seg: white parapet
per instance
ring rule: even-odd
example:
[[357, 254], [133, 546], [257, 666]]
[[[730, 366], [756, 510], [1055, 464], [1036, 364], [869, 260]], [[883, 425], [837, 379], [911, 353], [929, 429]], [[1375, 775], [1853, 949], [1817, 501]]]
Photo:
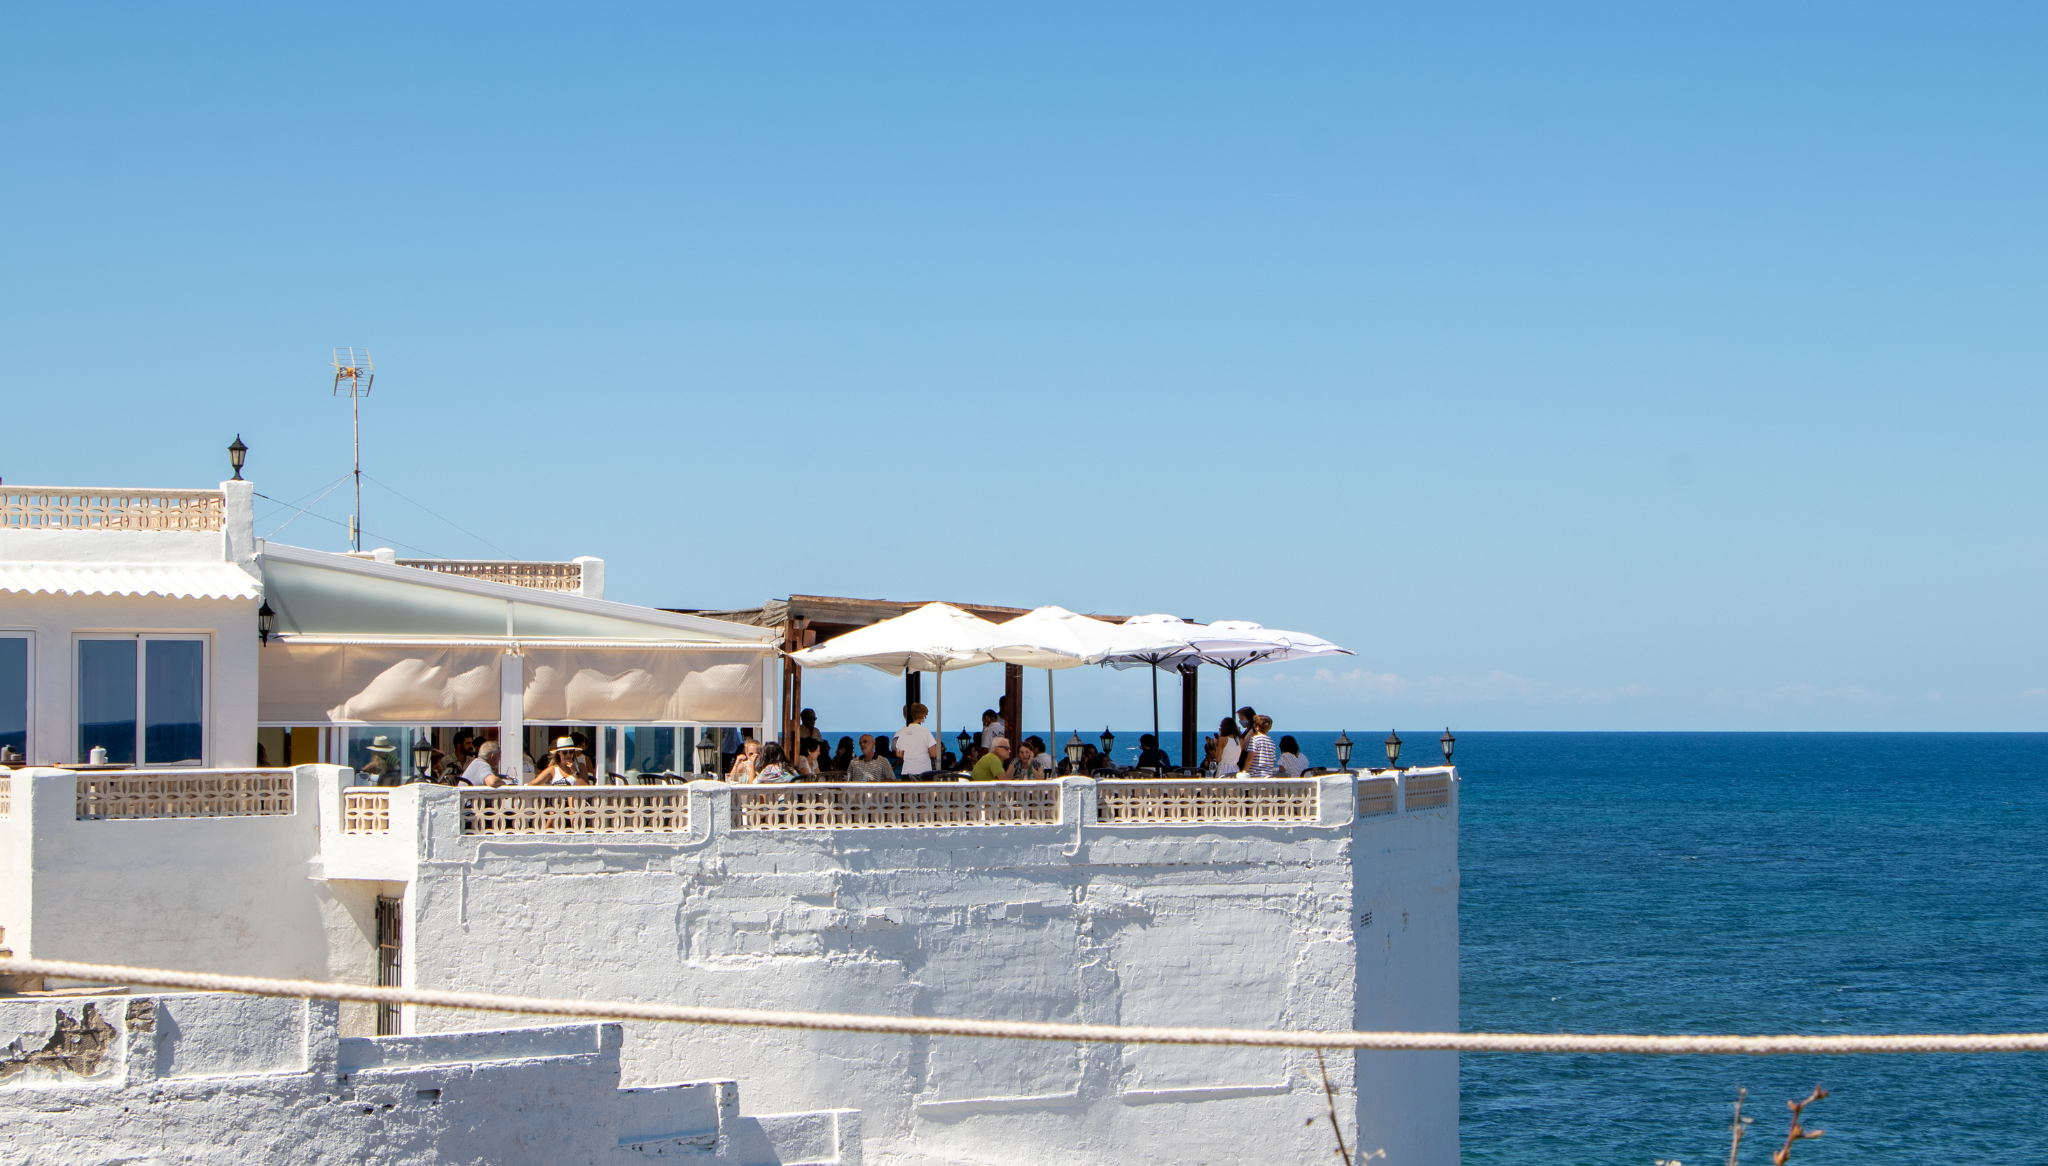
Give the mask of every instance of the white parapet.
[[[1456, 773], [1439, 769], [1279, 780], [731, 786], [330, 790], [321, 868], [335, 886], [404, 883], [404, 982], [418, 987], [797, 1010], [1244, 1028], [1454, 1030], [1457, 1024]], [[870, 1158], [887, 1162], [1051, 1163], [1321, 1160], [1332, 1151], [1315, 1055], [1264, 1049], [1105, 1046], [632, 1025], [624, 1055], [627, 1081], [652, 1079], [679, 1063], [736, 1080], [777, 1108], [818, 1108], [825, 1097], [862, 1108]], [[1349, 1137], [1393, 1163], [1448, 1166], [1457, 1160], [1457, 1058], [1433, 1053], [1326, 1057]], [[410, 1032], [485, 1024], [474, 1015], [410, 1009]]]

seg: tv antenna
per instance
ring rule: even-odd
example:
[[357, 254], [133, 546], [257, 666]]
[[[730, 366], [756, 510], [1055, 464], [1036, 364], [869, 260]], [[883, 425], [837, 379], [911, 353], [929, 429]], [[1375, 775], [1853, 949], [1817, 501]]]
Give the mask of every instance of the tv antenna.
[[353, 550], [361, 552], [361, 490], [362, 476], [360, 456], [360, 399], [369, 395], [374, 379], [373, 361], [367, 349], [337, 347], [333, 350], [334, 356], [332, 365], [335, 370], [333, 392], [335, 396], [348, 395], [351, 400], [354, 458], [354, 513], [350, 515], [349, 530]]

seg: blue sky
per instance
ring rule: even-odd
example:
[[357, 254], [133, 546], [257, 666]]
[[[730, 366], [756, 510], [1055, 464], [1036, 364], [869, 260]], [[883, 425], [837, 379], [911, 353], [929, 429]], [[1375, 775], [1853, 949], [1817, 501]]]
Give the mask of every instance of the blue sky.
[[[613, 597], [667, 606], [745, 605], [796, 591], [1238, 618], [1321, 633], [1359, 652], [1333, 669], [1298, 663], [1244, 672], [1242, 693], [1295, 728], [2048, 729], [2041, 440], [2044, 282], [2042, 8], [1861, 5], [1306, 5], [16, 6], [5, 19], [0, 339], [10, 422], [0, 473], [13, 484], [208, 485], [240, 432], [260, 491], [282, 500], [314, 496], [348, 471], [347, 407], [327, 394], [329, 348], [365, 344], [382, 371], [366, 410], [366, 527], [375, 543], [447, 556], [606, 557]], [[1142, 672], [1063, 679], [1077, 716], [1132, 726], [1147, 718]], [[843, 672], [810, 678], [827, 725], [886, 719], [892, 684]], [[349, 505], [339, 490], [277, 537], [339, 550]], [[995, 671], [956, 679], [963, 707], [1001, 684]]]

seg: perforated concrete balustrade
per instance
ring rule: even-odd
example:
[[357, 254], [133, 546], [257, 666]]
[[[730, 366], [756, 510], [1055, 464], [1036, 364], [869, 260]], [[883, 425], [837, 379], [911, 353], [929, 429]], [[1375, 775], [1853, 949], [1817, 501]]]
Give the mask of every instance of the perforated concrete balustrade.
[[343, 791], [343, 834], [383, 834], [390, 832], [390, 790], [378, 788], [350, 788]]
[[1449, 805], [1452, 797], [1451, 774], [1445, 770], [1412, 774], [1407, 777], [1405, 799], [1406, 807], [1410, 810], [1445, 807]]
[[0, 527], [26, 529], [137, 531], [219, 532], [225, 528], [225, 495], [219, 490], [159, 490], [130, 492], [88, 488], [17, 487], [0, 490]]
[[1320, 817], [1318, 779], [1272, 779], [1268, 780], [1203, 780], [1182, 782], [1151, 780], [1098, 782], [1097, 790], [1097, 822], [1104, 825], [1210, 823], [1316, 823]]
[[291, 815], [294, 811], [294, 771], [287, 769], [263, 770], [205, 770], [131, 771], [116, 773], [78, 773], [76, 780], [76, 819], [83, 820], [261, 816]]
[[12, 785], [11, 774], [6, 775], [0, 775], [0, 819], [8, 818], [11, 814], [11, 789]]
[[761, 830], [1058, 824], [1061, 820], [1061, 787], [1056, 783], [951, 783], [921, 783], [734, 787], [733, 796], [734, 828]]
[[689, 791], [678, 787], [624, 791], [616, 787], [589, 787], [578, 789], [503, 787], [460, 790], [462, 802], [461, 826], [463, 834], [579, 834], [680, 833], [689, 830]]
[[582, 567], [575, 562], [494, 561], [474, 560], [397, 559], [397, 565], [491, 582], [555, 592], [576, 592], [582, 587]]

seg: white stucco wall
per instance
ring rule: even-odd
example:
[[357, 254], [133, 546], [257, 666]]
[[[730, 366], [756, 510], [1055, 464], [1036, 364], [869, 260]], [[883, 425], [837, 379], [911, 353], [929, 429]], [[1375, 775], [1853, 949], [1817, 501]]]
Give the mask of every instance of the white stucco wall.
[[[0, 1125], [6, 1132], [0, 1156], [11, 1162], [296, 1163], [373, 1162], [388, 1164], [499, 1163], [600, 1164], [673, 1157], [722, 1166], [860, 1166], [859, 1114], [844, 1110], [748, 1118], [740, 1114], [736, 1086], [716, 1080], [619, 1090], [619, 1025], [586, 1024], [367, 1040], [341, 1039], [329, 1003], [202, 994], [0, 1000], [0, 1047], [0, 1086]], [[60, 1014], [86, 1025], [83, 1056], [66, 1065], [35, 1056], [49, 1041]]]
[[23, 770], [11, 775], [11, 813], [0, 821], [0, 853], [8, 860], [0, 878], [0, 924], [17, 956], [261, 975], [374, 982], [373, 940], [340, 900], [352, 887], [310, 878], [319, 847], [321, 773], [336, 781], [332, 767], [304, 766], [295, 771], [294, 814], [269, 816], [79, 821], [76, 817], [76, 776], [64, 770]]
[[[1093, 826], [1092, 782], [1069, 779], [1062, 825], [814, 831], [733, 831], [724, 785], [693, 785], [690, 836], [463, 836], [457, 791], [422, 785], [395, 791], [391, 837], [327, 839], [327, 876], [407, 879], [405, 982], [422, 987], [773, 1008], [1142, 1024], [1453, 1030], [1456, 1026], [1456, 811], [1447, 809], [1353, 821], [1351, 778], [1326, 779], [1320, 825]], [[624, 1054], [628, 1081], [702, 1072], [737, 1078], [751, 1096], [776, 1109], [851, 1103], [863, 1109], [868, 1153], [875, 1161], [1018, 1163], [1321, 1161], [1332, 1151], [1315, 1057], [1279, 1051], [1088, 1046], [631, 1025]], [[1351, 1136], [1395, 1166], [1447, 1166], [1457, 1160], [1456, 1058], [1364, 1058], [1356, 1093], [1352, 1057], [1328, 1057]], [[407, 1022], [422, 1031], [485, 1023], [473, 1015], [417, 1011]]]

